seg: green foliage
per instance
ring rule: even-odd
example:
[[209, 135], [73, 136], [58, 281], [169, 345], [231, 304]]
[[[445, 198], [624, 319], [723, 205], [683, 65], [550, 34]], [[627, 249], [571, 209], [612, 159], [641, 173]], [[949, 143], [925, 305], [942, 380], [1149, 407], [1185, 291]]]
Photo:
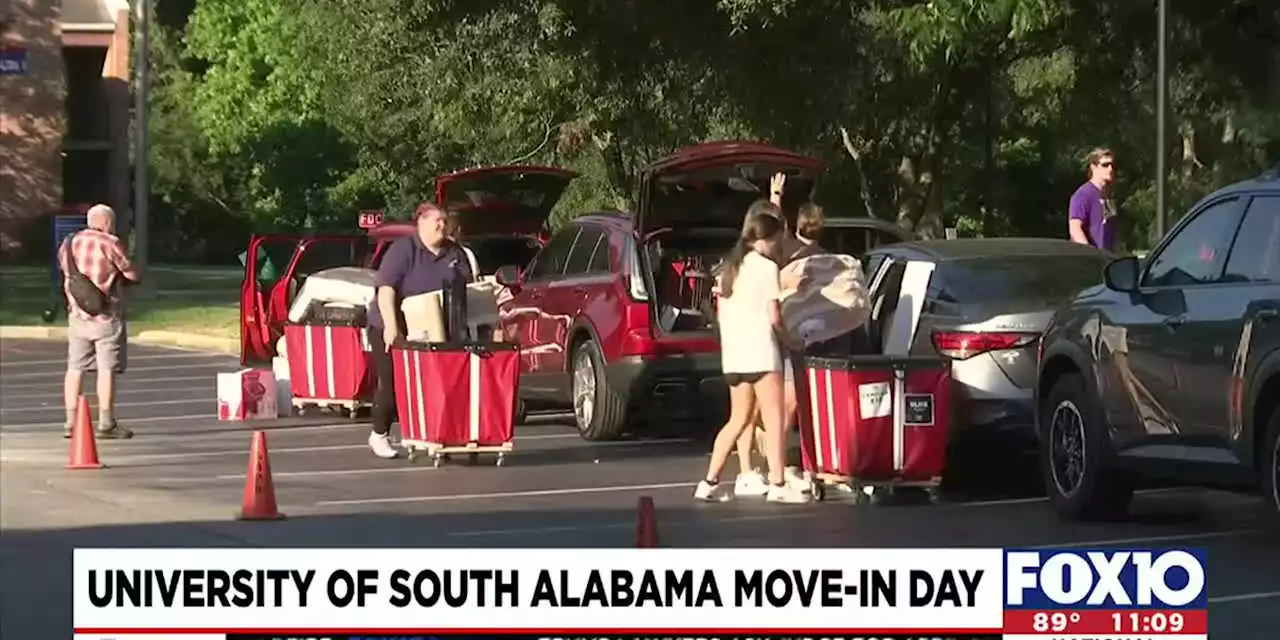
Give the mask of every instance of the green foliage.
[[[1154, 209], [1154, 10], [1146, 5], [1110, 0], [624, 0], [607, 2], [564, 0], [198, 0], [183, 30], [162, 30], [151, 52], [158, 74], [152, 122], [157, 206], [167, 212], [174, 246], [204, 246], [202, 254], [228, 254], [249, 229], [351, 226], [356, 209], [378, 207], [403, 216], [430, 193], [439, 173], [478, 165], [520, 162], [564, 165], [582, 173], [552, 215], [557, 224], [586, 211], [632, 207], [636, 174], [645, 164], [686, 144], [713, 139], [758, 138], [818, 155], [830, 166], [817, 196], [834, 215], [879, 215], [932, 235], [956, 225], [966, 234], [1062, 234], [1065, 200], [1083, 178], [1079, 158], [1094, 145], [1114, 147], [1122, 168], [1117, 191], [1136, 244], [1146, 244]], [[1280, 22], [1259, 0], [1177, 5], [1171, 18], [1170, 217], [1215, 187], [1249, 175], [1278, 160], [1280, 55], [1260, 56]]]

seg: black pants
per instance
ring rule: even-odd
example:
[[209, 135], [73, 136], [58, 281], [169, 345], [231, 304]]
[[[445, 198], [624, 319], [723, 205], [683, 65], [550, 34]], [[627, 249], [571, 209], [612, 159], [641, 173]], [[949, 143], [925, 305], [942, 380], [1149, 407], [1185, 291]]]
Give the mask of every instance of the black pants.
[[377, 386], [374, 394], [372, 412], [373, 432], [382, 435], [389, 434], [392, 423], [397, 420], [397, 411], [394, 387], [394, 367], [391, 355], [385, 347], [382, 328], [370, 326], [367, 331], [377, 377]]

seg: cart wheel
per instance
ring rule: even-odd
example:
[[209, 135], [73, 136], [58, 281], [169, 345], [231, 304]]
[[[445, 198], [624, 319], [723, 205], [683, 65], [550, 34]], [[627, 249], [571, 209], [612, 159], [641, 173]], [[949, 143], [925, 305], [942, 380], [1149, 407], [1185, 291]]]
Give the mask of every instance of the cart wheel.
[[440, 467], [446, 456], [437, 455], [433, 457], [433, 467]]
[[354, 405], [348, 407], [346, 412], [348, 419], [353, 421], [358, 418], [358, 408]]
[[820, 502], [825, 500], [826, 496], [826, 487], [820, 482], [815, 481], [811, 485], [811, 493], [815, 501]]
[[495, 466], [503, 466], [505, 459], [505, 454], [499, 453], [496, 458], [495, 462]]
[[418, 452], [414, 448], [410, 447], [406, 449], [406, 457], [408, 462], [413, 463], [415, 462], [418, 456]]

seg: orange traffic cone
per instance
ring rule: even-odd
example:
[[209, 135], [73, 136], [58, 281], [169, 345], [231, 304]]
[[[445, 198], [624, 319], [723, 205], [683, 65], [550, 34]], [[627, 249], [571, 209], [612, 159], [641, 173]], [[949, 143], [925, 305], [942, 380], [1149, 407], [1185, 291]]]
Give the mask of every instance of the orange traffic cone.
[[268, 456], [266, 437], [264, 431], [254, 431], [249, 463], [245, 484], [241, 512], [237, 517], [241, 520], [277, 520], [285, 517], [277, 508]]
[[72, 470], [99, 469], [105, 467], [99, 460], [93, 426], [91, 421], [90, 408], [87, 397], [82, 394], [79, 398], [69, 448], [69, 456], [66, 468]]
[[659, 546], [657, 527], [654, 504], [652, 498], [648, 496], [642, 496], [638, 501], [637, 522], [637, 535], [636, 548], [655, 548]]

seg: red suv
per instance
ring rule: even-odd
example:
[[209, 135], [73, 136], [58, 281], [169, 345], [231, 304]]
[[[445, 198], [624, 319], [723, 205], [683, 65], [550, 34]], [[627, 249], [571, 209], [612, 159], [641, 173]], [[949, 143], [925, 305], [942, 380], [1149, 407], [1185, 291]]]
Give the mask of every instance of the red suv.
[[[520, 390], [522, 399], [572, 405], [581, 435], [588, 440], [612, 439], [654, 420], [663, 425], [695, 419], [702, 423], [722, 421], [727, 394], [720, 377], [719, 345], [713, 322], [710, 268], [726, 253], [739, 234], [748, 204], [766, 195], [771, 174], [787, 172], [787, 191], [799, 200], [808, 196], [821, 161], [792, 152], [752, 142], [716, 142], [687, 147], [643, 170], [638, 209], [634, 217], [615, 212], [583, 215], [555, 234], [523, 270], [505, 266], [497, 271], [498, 281], [508, 287], [500, 303], [504, 332], [521, 343], [522, 371]], [[905, 239], [907, 233], [885, 235], [880, 225], [848, 224], [832, 230], [891, 241]], [[878, 242], [840, 238], [841, 246], [864, 246]], [[798, 202], [787, 201], [783, 209], [793, 209]]]
[[[376, 269], [381, 256], [392, 241], [412, 233], [415, 225], [407, 220], [381, 223], [362, 234], [274, 235], [253, 235], [244, 258], [245, 273], [241, 298], [241, 347], [243, 363], [268, 360], [276, 354], [276, 345], [283, 332], [289, 309], [306, 276], [334, 267], [359, 266]], [[465, 243], [474, 251], [482, 274], [492, 274], [501, 265], [525, 265], [547, 239], [546, 222], [554, 206], [577, 173], [553, 167], [514, 165], [465, 170], [437, 177], [434, 197], [461, 218]]]

